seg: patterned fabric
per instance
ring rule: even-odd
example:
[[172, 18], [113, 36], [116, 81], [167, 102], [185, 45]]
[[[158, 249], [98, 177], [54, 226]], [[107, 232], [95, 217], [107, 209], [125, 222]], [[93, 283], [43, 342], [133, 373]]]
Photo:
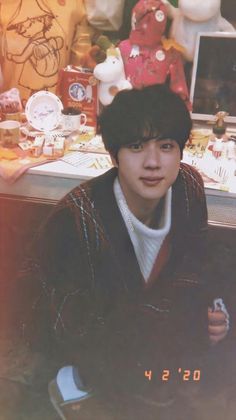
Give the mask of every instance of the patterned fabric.
[[[154, 271], [158, 276], [150, 288], [146, 288], [130, 238], [114, 197], [113, 185], [117, 172], [116, 168], [75, 188], [59, 203], [43, 227], [38, 239], [36, 252], [37, 260], [33, 258], [31, 266], [24, 275], [29, 278], [32, 296], [28, 297], [29, 310], [28, 317], [24, 323], [24, 331], [31, 340], [43, 343], [44, 350], [52, 345], [51, 336], [56, 344], [57, 356], [61, 349], [64, 362], [78, 362], [91, 383], [97, 382], [97, 372], [116, 369], [116, 378], [119, 363], [123, 366], [119, 378], [121, 384], [126, 364], [139, 375], [136, 371], [138, 360], [143, 368], [151, 360], [160, 360], [167, 354], [163, 349], [168, 342], [168, 349], [180, 349], [178, 354], [182, 354], [184, 342], [183, 334], [187, 333], [188, 343], [196, 342], [198, 335], [203, 333], [207, 327], [206, 310], [207, 306], [201, 262], [204, 256], [204, 239], [207, 227], [207, 213], [202, 179], [196, 170], [185, 164], [181, 164], [179, 175], [172, 188], [172, 221], [169, 244], [170, 254], [167, 263], [159, 274], [157, 266]], [[178, 343], [173, 346], [174, 336], [178, 337]], [[124, 347], [124, 352], [116, 352], [120, 346]], [[145, 342], [145, 352], [141, 351]], [[125, 361], [118, 358], [125, 356]]]

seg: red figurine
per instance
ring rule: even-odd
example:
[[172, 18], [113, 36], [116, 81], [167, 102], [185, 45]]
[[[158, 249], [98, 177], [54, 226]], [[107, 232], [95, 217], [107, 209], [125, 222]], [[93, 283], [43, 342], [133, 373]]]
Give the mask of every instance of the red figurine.
[[132, 11], [131, 22], [131, 30], [129, 39], [122, 41], [119, 45], [125, 68], [126, 77], [135, 88], [141, 88], [145, 86], [156, 84], [163, 84], [168, 81], [170, 89], [178, 94], [186, 101], [190, 109], [188, 89], [186, 83], [181, 52], [181, 47], [173, 41], [164, 38], [163, 35], [165, 31], [167, 20], [167, 10], [165, 4], [159, 0], [140, 0], [135, 6]]

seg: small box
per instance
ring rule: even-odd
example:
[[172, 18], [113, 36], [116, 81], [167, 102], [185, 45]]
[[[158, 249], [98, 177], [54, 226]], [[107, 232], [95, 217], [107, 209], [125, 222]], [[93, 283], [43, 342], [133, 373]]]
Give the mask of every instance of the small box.
[[54, 140], [53, 136], [46, 136], [45, 139], [43, 148], [43, 152], [44, 156], [51, 157], [53, 157], [54, 153]]
[[65, 142], [65, 138], [63, 137], [59, 137], [58, 135], [54, 141], [54, 156], [57, 157], [62, 157], [64, 154]]
[[37, 157], [38, 157], [42, 154], [44, 142], [44, 136], [36, 136], [32, 144], [31, 148], [31, 152], [32, 156]]

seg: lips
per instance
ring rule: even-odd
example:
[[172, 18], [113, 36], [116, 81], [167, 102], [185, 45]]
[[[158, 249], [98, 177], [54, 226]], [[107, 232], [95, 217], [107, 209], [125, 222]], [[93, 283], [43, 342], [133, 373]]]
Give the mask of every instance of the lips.
[[142, 177], [140, 178], [143, 183], [150, 186], [155, 186], [159, 184], [164, 178], [162, 177]]

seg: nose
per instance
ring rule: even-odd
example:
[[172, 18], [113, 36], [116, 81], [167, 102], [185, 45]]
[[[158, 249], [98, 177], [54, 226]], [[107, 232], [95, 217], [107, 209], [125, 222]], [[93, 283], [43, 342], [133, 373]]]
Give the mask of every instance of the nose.
[[157, 142], [155, 141], [153, 141], [153, 143], [146, 144], [145, 150], [144, 163], [144, 168], [147, 169], [156, 169], [160, 168], [161, 164], [161, 160], [160, 156], [159, 149], [157, 146]]

